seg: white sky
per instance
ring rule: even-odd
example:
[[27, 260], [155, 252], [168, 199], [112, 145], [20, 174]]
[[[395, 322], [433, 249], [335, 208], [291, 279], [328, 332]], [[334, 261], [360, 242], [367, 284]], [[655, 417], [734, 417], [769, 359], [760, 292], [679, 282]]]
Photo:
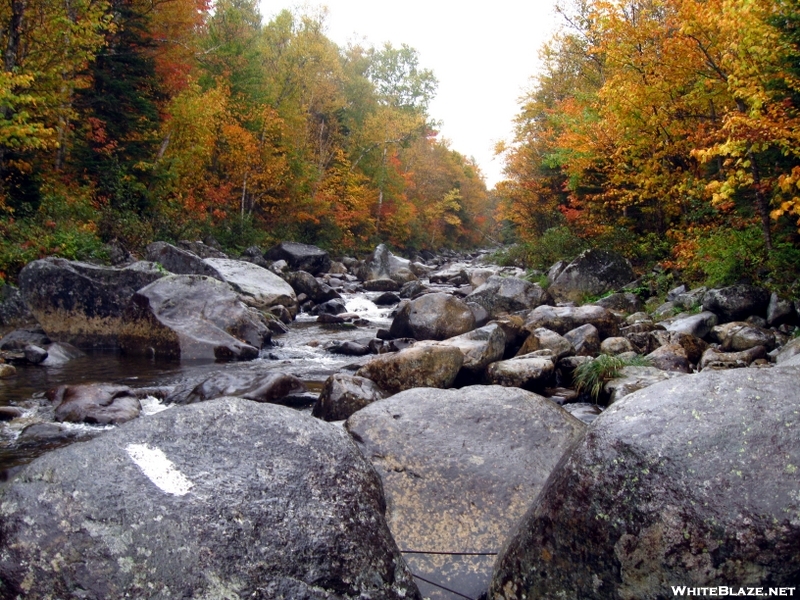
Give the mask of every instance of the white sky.
[[301, 3], [290, 0], [260, 0], [260, 9], [265, 22], [284, 9], [324, 6], [328, 7], [327, 36], [342, 47], [350, 40], [380, 47], [386, 41], [397, 47], [404, 43], [418, 50], [421, 67], [431, 69], [439, 81], [437, 94], [429, 109], [431, 117], [442, 122], [441, 136], [449, 141], [453, 149], [477, 161], [490, 188], [502, 178], [502, 162], [494, 157], [495, 142], [511, 139], [514, 118], [519, 108], [518, 101], [539, 67], [538, 50], [549, 38], [557, 21], [553, 9], [553, 0], [500, 0], [467, 2], [451, 0], [313, 0]]

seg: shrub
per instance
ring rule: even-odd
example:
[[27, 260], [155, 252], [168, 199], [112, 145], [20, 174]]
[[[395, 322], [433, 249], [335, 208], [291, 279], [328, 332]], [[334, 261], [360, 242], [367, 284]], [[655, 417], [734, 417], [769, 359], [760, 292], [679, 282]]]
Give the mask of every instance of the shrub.
[[647, 358], [640, 356], [629, 358], [600, 354], [593, 360], [580, 365], [574, 370], [574, 379], [577, 392], [588, 392], [596, 402], [606, 382], [619, 376], [620, 370], [626, 366], [650, 366], [651, 362]]

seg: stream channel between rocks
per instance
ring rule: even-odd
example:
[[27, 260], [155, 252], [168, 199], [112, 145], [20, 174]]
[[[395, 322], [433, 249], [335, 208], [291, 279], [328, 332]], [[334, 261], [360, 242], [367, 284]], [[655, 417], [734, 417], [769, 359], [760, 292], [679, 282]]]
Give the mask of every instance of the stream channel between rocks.
[[[310, 395], [318, 395], [323, 383], [331, 374], [342, 371], [353, 372], [346, 367], [353, 365], [355, 369], [371, 357], [360, 358], [331, 353], [325, 349], [327, 343], [373, 337], [378, 328], [389, 328], [393, 307], [378, 307], [371, 301], [381, 294], [375, 291], [343, 295], [349, 313], [358, 314], [365, 323], [356, 327], [318, 324], [316, 316], [301, 313], [289, 327], [289, 333], [273, 337], [273, 345], [262, 349], [260, 358], [246, 363], [180, 362], [155, 362], [147, 358], [127, 356], [116, 352], [88, 352], [82, 356], [57, 366], [19, 365], [15, 377], [0, 380], [0, 406], [16, 406], [24, 411], [23, 417], [0, 423], [0, 481], [7, 479], [11, 471], [45, 452], [80, 439], [88, 439], [113, 426], [60, 423], [61, 436], [39, 438], [33, 435], [29, 441], [19, 442], [20, 433], [28, 426], [41, 423], [54, 423], [53, 408], [45, 395], [48, 389], [67, 384], [106, 383], [124, 385], [134, 389], [173, 386], [228, 369], [262, 371], [277, 371], [298, 377], [305, 383]], [[170, 407], [153, 396], [142, 400], [142, 418]], [[311, 411], [310, 404], [300, 409]]]

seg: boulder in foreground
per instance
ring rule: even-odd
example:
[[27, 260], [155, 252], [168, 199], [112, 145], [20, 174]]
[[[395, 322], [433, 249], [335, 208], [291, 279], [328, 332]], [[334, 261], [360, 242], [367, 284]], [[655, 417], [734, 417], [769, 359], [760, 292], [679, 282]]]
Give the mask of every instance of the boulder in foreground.
[[4, 598], [209, 598], [313, 599], [330, 598], [420, 598], [416, 588], [383, 518], [384, 504], [379, 478], [342, 429], [283, 407], [232, 398], [227, 398], [166, 410], [89, 441], [49, 453], [30, 464], [0, 491], [0, 595]]
[[498, 558], [489, 597], [493, 599], [550, 598], [608, 598], [635, 599], [673, 597], [671, 586], [786, 586], [800, 581], [800, 515], [798, 511], [797, 472], [800, 465], [800, 367], [703, 372], [659, 383], [621, 399], [600, 415], [567, 460], [554, 472], [540, 496]]

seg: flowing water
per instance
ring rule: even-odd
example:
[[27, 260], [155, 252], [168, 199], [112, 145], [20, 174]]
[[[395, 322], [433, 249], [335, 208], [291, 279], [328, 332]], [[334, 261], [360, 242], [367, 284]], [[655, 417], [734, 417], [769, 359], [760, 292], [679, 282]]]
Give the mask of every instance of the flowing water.
[[[0, 406], [14, 406], [23, 410], [23, 417], [0, 423], [0, 481], [8, 476], [8, 469], [24, 464], [47, 450], [81, 439], [93, 437], [109, 427], [81, 424], [58, 423], [59, 436], [19, 441], [20, 435], [27, 426], [53, 422], [53, 408], [46, 396], [47, 390], [63, 384], [114, 383], [137, 389], [170, 386], [186, 380], [197, 380], [215, 371], [244, 367], [241, 363], [175, 362], [156, 362], [151, 359], [127, 356], [114, 352], [92, 352], [58, 366], [16, 365], [17, 373], [14, 377], [0, 380]], [[393, 307], [379, 308], [371, 301], [380, 294], [367, 292], [355, 294], [342, 294], [349, 312], [357, 314], [362, 324], [356, 327], [319, 325], [315, 316], [300, 314], [290, 326], [287, 334], [274, 336], [273, 345], [264, 349], [260, 358], [247, 364], [245, 368], [256, 370], [275, 370], [294, 375], [305, 382], [310, 392], [318, 393], [327, 377], [348, 367], [363, 363], [367, 359], [334, 354], [324, 349], [328, 342], [374, 338], [378, 328], [389, 328]], [[153, 396], [142, 401], [142, 417], [168, 408]]]

